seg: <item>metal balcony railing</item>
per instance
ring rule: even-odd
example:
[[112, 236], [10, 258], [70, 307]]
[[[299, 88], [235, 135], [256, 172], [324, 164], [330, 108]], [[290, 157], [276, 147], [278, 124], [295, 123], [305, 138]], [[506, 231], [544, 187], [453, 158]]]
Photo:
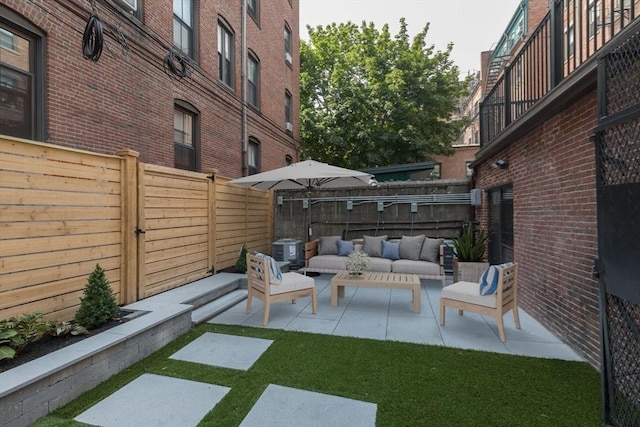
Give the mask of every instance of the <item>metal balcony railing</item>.
[[514, 52], [493, 86], [487, 93], [480, 106], [480, 127], [481, 147], [490, 144], [508, 126], [518, 119], [563, 80], [577, 69], [615, 36], [637, 18], [640, 11], [640, 0], [552, 0], [550, 10], [520, 48]]

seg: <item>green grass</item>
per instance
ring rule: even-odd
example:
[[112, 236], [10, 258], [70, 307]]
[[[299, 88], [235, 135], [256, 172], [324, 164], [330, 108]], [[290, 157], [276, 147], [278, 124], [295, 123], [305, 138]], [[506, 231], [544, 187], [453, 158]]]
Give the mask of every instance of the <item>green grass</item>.
[[[222, 325], [202, 324], [162, 349], [37, 422], [35, 426], [65, 426], [78, 425], [73, 418], [143, 373], [171, 376], [230, 387], [231, 391], [221, 401], [200, 423], [204, 426], [238, 426], [269, 383], [377, 403], [377, 426], [601, 426], [600, 374], [586, 363], [524, 357], [423, 345]], [[169, 359], [170, 355], [205, 332], [225, 333], [275, 340], [270, 347], [247, 372]]]

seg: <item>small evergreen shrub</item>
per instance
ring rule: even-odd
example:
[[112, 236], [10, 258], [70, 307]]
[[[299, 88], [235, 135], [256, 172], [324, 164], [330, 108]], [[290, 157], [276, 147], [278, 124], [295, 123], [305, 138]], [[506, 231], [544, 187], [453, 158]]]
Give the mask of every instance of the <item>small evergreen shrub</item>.
[[87, 285], [84, 291], [84, 297], [81, 298], [81, 304], [79, 309], [75, 315], [75, 320], [79, 325], [89, 329], [93, 329], [102, 325], [115, 317], [120, 310], [115, 297], [110, 287], [104, 271], [97, 263], [96, 267], [89, 277]]
[[245, 245], [243, 245], [240, 251], [240, 254], [235, 266], [236, 271], [243, 273], [245, 273], [247, 270], [246, 258], [247, 252]]

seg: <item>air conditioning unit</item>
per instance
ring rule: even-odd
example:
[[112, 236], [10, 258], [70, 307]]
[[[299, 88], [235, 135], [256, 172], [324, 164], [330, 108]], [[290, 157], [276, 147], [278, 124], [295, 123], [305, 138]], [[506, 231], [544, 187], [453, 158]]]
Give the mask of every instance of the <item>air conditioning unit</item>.
[[288, 64], [292, 64], [292, 57], [290, 53], [289, 52], [285, 52], [285, 60]]
[[129, 12], [133, 12], [137, 11], [137, 0], [114, 0], [116, 4], [125, 10]]
[[286, 130], [290, 132], [292, 132], [293, 131], [293, 127], [291, 122], [286, 122], [285, 125]]
[[272, 255], [275, 260], [280, 261], [287, 261], [293, 269], [304, 267], [304, 244], [301, 240], [289, 238], [283, 238], [272, 243]]

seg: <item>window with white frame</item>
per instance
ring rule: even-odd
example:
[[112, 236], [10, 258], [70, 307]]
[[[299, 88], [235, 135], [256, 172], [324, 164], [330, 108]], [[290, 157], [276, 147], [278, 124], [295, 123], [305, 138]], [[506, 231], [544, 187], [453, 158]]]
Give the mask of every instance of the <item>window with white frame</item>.
[[218, 69], [218, 76], [220, 80], [230, 87], [234, 87], [234, 37], [230, 27], [222, 20], [218, 20]]

